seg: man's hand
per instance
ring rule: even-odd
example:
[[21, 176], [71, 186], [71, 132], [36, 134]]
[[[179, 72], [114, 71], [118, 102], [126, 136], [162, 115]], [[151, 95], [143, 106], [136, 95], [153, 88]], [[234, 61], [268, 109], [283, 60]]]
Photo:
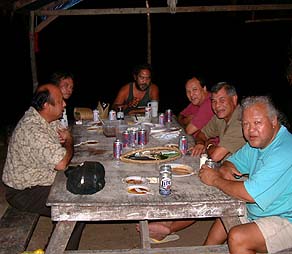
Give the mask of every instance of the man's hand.
[[216, 178], [217, 179], [221, 177], [221, 176], [218, 170], [211, 168], [206, 165], [202, 165], [202, 166], [199, 172], [199, 176], [202, 182], [208, 185], [213, 186], [215, 185]]
[[189, 149], [191, 151], [191, 155], [194, 156], [199, 156], [203, 153], [205, 153], [205, 145], [203, 144], [197, 144], [195, 145]]

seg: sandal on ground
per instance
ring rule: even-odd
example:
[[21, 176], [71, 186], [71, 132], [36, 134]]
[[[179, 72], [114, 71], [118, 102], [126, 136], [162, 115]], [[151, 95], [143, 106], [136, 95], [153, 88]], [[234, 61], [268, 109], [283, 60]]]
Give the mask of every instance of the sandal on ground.
[[179, 235], [175, 234], [171, 234], [167, 235], [164, 239], [160, 240], [157, 240], [153, 238], [150, 239], [150, 241], [152, 244], [156, 244], [165, 243], [178, 240], [180, 238]]

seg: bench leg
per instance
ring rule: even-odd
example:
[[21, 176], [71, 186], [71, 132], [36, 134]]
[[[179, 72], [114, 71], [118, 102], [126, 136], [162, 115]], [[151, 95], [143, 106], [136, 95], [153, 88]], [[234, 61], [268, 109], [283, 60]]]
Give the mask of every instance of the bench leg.
[[59, 222], [58, 222], [50, 238], [48, 246], [46, 250], [46, 254], [49, 254], [64, 253], [65, 250], [68, 242], [73, 231], [76, 223], [76, 221], [61, 221]]
[[151, 248], [150, 241], [149, 232], [148, 221], [146, 220], [144, 221], [139, 221], [140, 229], [140, 233], [141, 247], [144, 249], [149, 249]]

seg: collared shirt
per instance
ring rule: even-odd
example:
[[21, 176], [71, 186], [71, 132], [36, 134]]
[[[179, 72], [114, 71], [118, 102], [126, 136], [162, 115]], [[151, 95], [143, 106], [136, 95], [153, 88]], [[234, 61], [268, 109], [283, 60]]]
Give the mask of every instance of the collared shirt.
[[239, 104], [234, 111], [228, 124], [224, 119], [219, 119], [215, 114], [205, 127], [200, 130], [206, 135], [207, 139], [219, 136], [219, 140], [220, 140], [218, 145], [224, 147], [231, 153], [233, 153], [243, 146], [246, 142], [243, 135], [242, 130], [241, 119], [240, 121], [241, 113], [241, 109]]
[[56, 129], [60, 124], [59, 120], [49, 123], [32, 107], [30, 107], [18, 123], [13, 133], [8, 146], [7, 156], [4, 167], [2, 179], [5, 184], [13, 188], [21, 190], [37, 185], [42, 186], [47, 186], [52, 185], [56, 174], [55, 166], [62, 160], [66, 152], [65, 148], [61, 146]]
[[[212, 110], [210, 97], [210, 93], [208, 93], [208, 95], [205, 99], [201, 105], [194, 105], [191, 103], [184, 109], [180, 112], [181, 115], [185, 117], [191, 115], [193, 116], [191, 122], [191, 123], [199, 129], [200, 129], [207, 124], [214, 115], [213, 111]], [[194, 134], [194, 138], [196, 135], [197, 134]]]

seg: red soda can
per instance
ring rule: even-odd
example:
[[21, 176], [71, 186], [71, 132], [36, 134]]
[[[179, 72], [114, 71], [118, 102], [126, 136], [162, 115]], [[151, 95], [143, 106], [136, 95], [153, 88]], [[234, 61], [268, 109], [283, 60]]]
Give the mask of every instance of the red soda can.
[[186, 137], [187, 136], [181, 136], [179, 140], [179, 150], [181, 151], [182, 155], [186, 155], [188, 150], [188, 141]]
[[145, 145], [147, 144], [147, 140], [146, 131], [145, 129], [142, 129], [138, 130], [138, 145]]
[[135, 130], [130, 130], [129, 135], [129, 145], [133, 147], [135, 147], [135, 146], [137, 143], [137, 131]]
[[172, 122], [172, 110], [171, 109], [167, 109], [165, 113], [165, 122], [169, 122], [167, 123]]
[[116, 139], [113, 144], [113, 155], [115, 159], [119, 159], [122, 153], [122, 146], [123, 146], [122, 142], [118, 139]]
[[129, 131], [125, 130], [126, 131], [123, 131], [122, 135], [122, 139], [123, 147], [128, 147], [129, 143]]
[[165, 114], [164, 113], [160, 113], [159, 116], [159, 123], [160, 125], [164, 125], [165, 123]]

